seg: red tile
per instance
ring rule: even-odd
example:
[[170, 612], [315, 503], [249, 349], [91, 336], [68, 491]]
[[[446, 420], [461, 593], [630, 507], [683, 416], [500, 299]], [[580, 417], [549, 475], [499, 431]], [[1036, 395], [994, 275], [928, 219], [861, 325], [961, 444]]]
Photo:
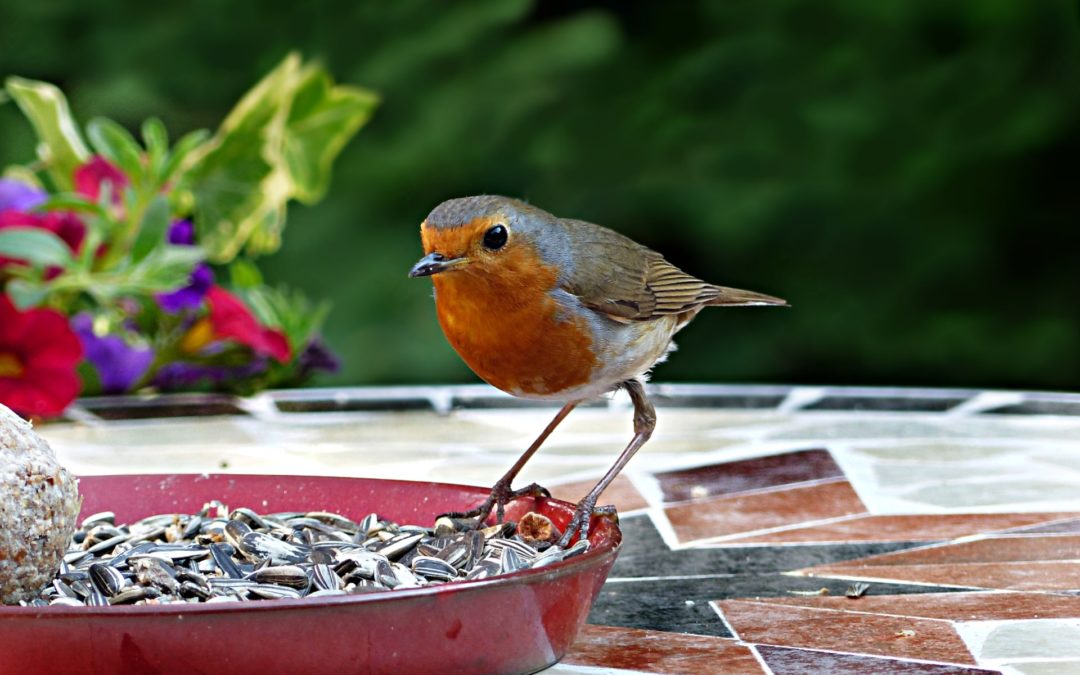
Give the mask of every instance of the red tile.
[[718, 603], [727, 622], [741, 640], [752, 643], [825, 650], [901, 658], [911, 658], [973, 665], [975, 660], [949, 621], [868, 614], [823, 609], [788, 606], [765, 602], [741, 600], [728, 600]]
[[990, 675], [999, 671], [940, 664], [924, 663], [895, 659], [761, 645], [756, 648], [763, 660], [775, 675], [805, 675], [809, 673], [827, 673], [831, 675], [865, 675], [869, 673], [878, 673], [894, 675]]
[[811, 526], [729, 539], [724, 543], [812, 543], [855, 542], [929, 541], [949, 539], [1060, 520], [1067, 514], [1043, 513], [1027, 513], [1023, 514], [950, 514], [932, 515], [866, 516]]
[[784, 488], [753, 493], [711, 498], [667, 507], [665, 512], [680, 542], [712, 538], [857, 514], [867, 511], [847, 480], [837, 480], [806, 486]]
[[798, 571], [798, 574], [817, 577], [833, 577], [871, 581], [893, 581], [932, 585], [1023, 591], [1068, 591], [1080, 588], [1080, 561], [1019, 561], [1013, 562], [925, 564], [911, 565], [865, 565], [848, 563], [821, 566]]
[[1032, 535], [1028, 536], [999, 536], [911, 549], [849, 561], [843, 564], [874, 565], [917, 565], [926, 564], [1072, 560], [1080, 560], [1080, 535]]
[[[1059, 520], [1042, 525], [1016, 528], [1015, 532], [1027, 534], [1048, 533], [1075, 533], [1080, 534], [1080, 518], [1074, 517]], [[1074, 514], [1061, 514], [1064, 515], [1076, 515]]]
[[706, 675], [714, 673], [722, 673], [763, 675], [763, 670], [749, 648], [731, 639], [636, 629], [591, 625], [586, 625], [561, 663], [576, 665], [625, 669], [649, 673], [681, 673]]
[[[618, 476], [602, 494], [598, 503], [601, 505], [614, 504], [620, 513], [624, 513], [645, 508], [649, 505], [644, 498], [634, 486], [629, 479], [624, 476]], [[583, 498], [598, 480], [588, 480], [562, 484], [549, 487], [550, 491], [555, 498], [574, 503]]]
[[824, 479], [843, 477], [843, 472], [826, 449], [814, 449], [749, 459], [656, 474], [666, 503], [686, 501]]
[[887, 615], [960, 621], [1051, 619], [1080, 617], [1080, 598], [1042, 593], [991, 592], [953, 592], [897, 595], [866, 595], [855, 599], [842, 596], [798, 596], [756, 599], [760, 603]]

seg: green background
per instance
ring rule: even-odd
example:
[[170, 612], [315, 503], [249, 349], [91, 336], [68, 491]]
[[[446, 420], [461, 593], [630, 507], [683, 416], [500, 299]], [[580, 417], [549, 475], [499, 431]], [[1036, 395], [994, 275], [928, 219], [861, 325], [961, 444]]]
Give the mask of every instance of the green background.
[[[184, 2], [164, 6], [132, 0], [0, 2], [0, 72], [53, 81], [64, 88], [80, 121], [104, 114], [134, 129], [148, 115], [164, 118], [174, 136], [197, 127], [214, 128], [241, 94], [292, 48], [322, 60], [338, 80], [373, 88], [385, 98], [374, 119], [342, 153], [327, 200], [314, 207], [292, 206], [282, 251], [260, 262], [269, 277], [335, 303], [324, 334], [346, 367], [317, 384], [473, 381], [436, 326], [429, 281], [406, 279], [406, 271], [421, 254], [417, 225], [444, 198], [487, 192], [522, 197], [555, 213], [609, 225], [658, 250], [682, 268], [708, 280], [785, 296], [794, 308], [710, 310], [679, 336], [680, 351], [655, 374], [657, 380], [973, 386], [1077, 389], [1080, 372], [1080, 287], [1076, 265], [1080, 251], [1080, 58], [1077, 2], [997, 0], [864, 0], [593, 3], [505, 1], [461, 2]], [[33, 152], [29, 127], [11, 104], [0, 106], [0, 164], [28, 161]]]

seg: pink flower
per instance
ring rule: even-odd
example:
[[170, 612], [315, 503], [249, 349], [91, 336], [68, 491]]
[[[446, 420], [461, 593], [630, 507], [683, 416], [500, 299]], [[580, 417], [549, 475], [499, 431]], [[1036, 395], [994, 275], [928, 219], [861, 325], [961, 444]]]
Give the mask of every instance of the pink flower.
[[105, 182], [111, 183], [111, 192], [113, 204], [120, 204], [123, 189], [130, 183], [121, 170], [99, 155], [94, 155], [90, 160], [74, 171], [74, 180], [76, 191], [95, 202], [99, 199], [102, 187]]
[[213, 286], [206, 295], [210, 310], [209, 315], [196, 322], [185, 336], [181, 344], [182, 349], [189, 353], [193, 353], [218, 340], [230, 340], [251, 348], [256, 354], [269, 356], [282, 363], [289, 362], [291, 351], [287, 337], [279, 330], [260, 325], [254, 316], [239, 298], [218, 286]]
[[81, 384], [75, 369], [83, 354], [79, 338], [75, 334], [62, 314], [52, 309], [31, 309], [19, 312], [5, 295], [0, 294], [0, 402], [23, 416], [51, 416], [60, 414], [78, 394]]

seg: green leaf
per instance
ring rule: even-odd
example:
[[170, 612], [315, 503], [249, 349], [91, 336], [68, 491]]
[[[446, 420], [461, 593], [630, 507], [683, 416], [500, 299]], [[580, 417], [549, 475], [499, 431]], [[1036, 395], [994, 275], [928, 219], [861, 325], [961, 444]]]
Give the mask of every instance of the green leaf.
[[308, 67], [304, 72], [291, 107], [286, 127], [284, 154], [295, 197], [305, 203], [314, 203], [323, 197], [329, 185], [332, 164], [349, 139], [370, 119], [379, 102], [379, 97], [373, 92], [356, 87], [334, 85], [329, 75], [322, 68]]
[[99, 204], [77, 193], [64, 193], [49, 196], [39, 209], [46, 211], [61, 210], [92, 214], [104, 218], [109, 217], [107, 211]]
[[23, 310], [40, 305], [44, 300], [47, 294], [47, 289], [41, 283], [20, 279], [13, 279], [8, 281], [5, 287], [5, 291], [17, 309]]
[[329, 181], [330, 165], [348, 139], [370, 117], [378, 97], [358, 88], [335, 86], [322, 68], [302, 65], [297, 54], [290, 54], [236, 105], [212, 140], [194, 155], [184, 181], [195, 196], [195, 213], [200, 242], [215, 262], [229, 262], [244, 248], [253, 255], [275, 251], [280, 246], [286, 203], [295, 197], [310, 203], [322, 196]]
[[170, 207], [167, 198], [162, 195], [157, 195], [151, 202], [146, 210], [131, 252], [132, 260], [137, 263], [145, 258], [151, 251], [165, 243], [166, 235], [170, 222]]
[[121, 292], [135, 292], [150, 293], [173, 290], [186, 284], [194, 266], [205, 258], [205, 254], [199, 247], [166, 245], [155, 248], [137, 265], [130, 270], [126, 276], [118, 281], [117, 285]]
[[203, 128], [186, 134], [178, 141], [160, 173], [160, 179], [162, 183], [168, 182], [187, 160], [192, 153], [207, 141], [211, 133]]
[[144, 144], [147, 149], [151, 172], [155, 179], [160, 182], [162, 170], [168, 158], [168, 134], [164, 124], [159, 118], [149, 118], [142, 125], [142, 135]]
[[5, 83], [6, 89], [32, 124], [40, 142], [38, 153], [41, 160], [45, 163], [54, 182], [61, 189], [72, 189], [74, 171], [88, 159], [90, 154], [71, 115], [66, 99], [58, 88], [48, 83], [9, 76]]
[[229, 269], [231, 283], [234, 288], [254, 288], [260, 286], [264, 283], [262, 274], [254, 263], [250, 259], [239, 257], [230, 264]]
[[135, 139], [127, 130], [117, 123], [107, 118], [100, 117], [92, 119], [87, 126], [87, 135], [97, 152], [120, 168], [129, 179], [137, 182], [144, 174], [141, 159], [141, 150]]
[[13, 227], [0, 230], [0, 254], [6, 257], [24, 260], [34, 265], [67, 267], [73, 260], [71, 251], [67, 244], [51, 231], [35, 228]]

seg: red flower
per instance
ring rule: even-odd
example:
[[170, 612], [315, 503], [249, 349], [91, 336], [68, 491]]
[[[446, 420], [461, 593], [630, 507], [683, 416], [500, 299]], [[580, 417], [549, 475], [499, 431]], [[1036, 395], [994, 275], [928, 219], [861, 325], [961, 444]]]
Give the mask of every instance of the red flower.
[[287, 338], [280, 330], [261, 326], [240, 299], [218, 286], [212, 286], [206, 295], [210, 311], [208, 317], [196, 322], [184, 339], [181, 346], [185, 352], [194, 352], [217, 339], [231, 340], [247, 346], [257, 353], [269, 356], [282, 363], [289, 362], [291, 352]]
[[31, 309], [19, 312], [5, 295], [0, 294], [0, 402], [24, 416], [53, 416], [61, 413], [80, 391], [80, 381], [75, 369], [82, 356], [81, 343], [62, 314], [52, 309]]
[[120, 204], [123, 188], [130, 183], [121, 170], [100, 156], [94, 155], [90, 160], [75, 170], [73, 175], [76, 191], [95, 202], [99, 199], [102, 184], [107, 181], [111, 183], [111, 192], [113, 204]]
[[[11, 210], [0, 211], [0, 230], [7, 228], [22, 227], [37, 228], [47, 230], [55, 234], [66, 243], [73, 252], [78, 252], [85, 237], [86, 227], [77, 216], [69, 212], [48, 212], [42, 213]], [[0, 255], [0, 267], [13, 262], [24, 263]]]

